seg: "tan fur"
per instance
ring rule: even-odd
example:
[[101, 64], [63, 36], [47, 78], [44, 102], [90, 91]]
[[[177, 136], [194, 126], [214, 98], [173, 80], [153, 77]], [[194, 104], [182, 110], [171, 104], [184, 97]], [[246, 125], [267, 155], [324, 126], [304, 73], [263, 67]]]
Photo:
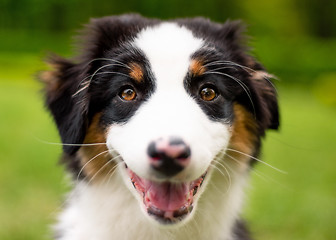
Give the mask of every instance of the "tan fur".
[[264, 71], [258, 70], [260, 71], [255, 71], [251, 73], [251, 77], [252, 75], [251, 79], [253, 80], [257, 80], [270, 79], [275, 78], [275, 76]]
[[[234, 106], [234, 111], [235, 117], [232, 129], [232, 134], [231, 139], [229, 144], [229, 148], [242, 152], [251, 156], [255, 150], [254, 148], [255, 144], [258, 140], [257, 133], [257, 124], [255, 120], [253, 115], [247, 111], [244, 107], [236, 103]], [[227, 154], [233, 158], [244, 163], [248, 163], [250, 157], [240, 153], [233, 151], [227, 150]]]
[[57, 91], [60, 87], [58, 72], [60, 71], [56, 70], [60, 68], [56, 65], [51, 65], [49, 66], [53, 69], [57, 69], [54, 71], [44, 71], [39, 74], [39, 79], [45, 84], [47, 92], [51, 93]]
[[[96, 181], [100, 180], [104, 177], [107, 177], [108, 174], [111, 174], [110, 170], [115, 166], [115, 162], [106, 163], [113, 158], [107, 151], [108, 150], [105, 144], [98, 144], [100, 145], [86, 146], [81, 147], [78, 153], [81, 160], [81, 167], [85, 166], [83, 169], [83, 173], [89, 181]], [[94, 116], [92, 123], [89, 128], [86, 135], [85, 139], [83, 143], [85, 144], [98, 143], [105, 143], [106, 141], [104, 129], [99, 126], [100, 115], [102, 114], [98, 114]]]
[[194, 76], [199, 76], [203, 74], [206, 70], [204, 66], [202, 61], [198, 59], [193, 59], [191, 62], [189, 69], [190, 73]]
[[129, 74], [131, 77], [133, 79], [138, 82], [142, 82], [143, 81], [144, 73], [142, 68], [139, 64], [135, 63], [132, 63], [128, 66], [130, 66], [131, 70]]

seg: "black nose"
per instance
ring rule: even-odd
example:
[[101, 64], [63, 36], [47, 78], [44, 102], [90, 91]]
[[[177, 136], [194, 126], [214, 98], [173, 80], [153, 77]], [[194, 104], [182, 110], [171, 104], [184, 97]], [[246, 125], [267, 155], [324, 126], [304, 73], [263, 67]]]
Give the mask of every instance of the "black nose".
[[181, 138], [177, 137], [171, 137], [167, 138], [161, 138], [157, 140], [150, 143], [147, 150], [150, 161], [151, 167], [163, 176], [166, 177], [170, 177], [175, 175], [182, 171], [186, 167], [190, 161], [191, 152], [190, 148]]

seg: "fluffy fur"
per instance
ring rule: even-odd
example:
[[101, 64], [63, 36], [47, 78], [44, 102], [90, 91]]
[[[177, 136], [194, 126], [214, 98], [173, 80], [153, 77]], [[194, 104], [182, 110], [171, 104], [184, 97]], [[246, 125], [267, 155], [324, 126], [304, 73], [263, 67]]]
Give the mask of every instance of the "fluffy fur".
[[278, 106], [275, 89], [263, 67], [249, 54], [241, 33], [242, 29], [240, 22], [214, 23], [204, 18], [182, 19], [165, 22], [155, 19], [148, 19], [134, 14], [95, 19], [87, 26], [81, 39], [81, 52], [76, 58], [69, 60], [54, 56], [49, 61], [54, 70], [42, 73], [41, 78], [45, 82], [46, 103], [56, 122], [64, 147], [63, 161], [73, 176], [74, 188], [55, 228], [55, 238], [63, 240], [154, 239], [208, 239], [243, 240], [251, 239], [243, 221], [239, 218], [243, 197], [243, 192], [251, 164], [259, 155], [262, 137], [267, 129], [277, 129], [279, 124]]

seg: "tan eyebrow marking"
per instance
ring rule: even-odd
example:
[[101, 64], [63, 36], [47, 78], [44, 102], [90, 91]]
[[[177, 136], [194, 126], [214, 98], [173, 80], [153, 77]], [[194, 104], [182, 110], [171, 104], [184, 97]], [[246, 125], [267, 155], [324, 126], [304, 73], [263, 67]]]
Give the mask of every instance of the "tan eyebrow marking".
[[136, 81], [138, 82], [142, 82], [143, 80], [144, 75], [143, 68], [138, 64], [133, 62], [129, 64], [130, 68], [131, 69], [129, 74], [131, 78], [132, 78]]
[[204, 66], [203, 61], [199, 59], [193, 59], [191, 62], [190, 67], [189, 65], [189, 70], [193, 77], [194, 76], [199, 76], [205, 73], [206, 69]]

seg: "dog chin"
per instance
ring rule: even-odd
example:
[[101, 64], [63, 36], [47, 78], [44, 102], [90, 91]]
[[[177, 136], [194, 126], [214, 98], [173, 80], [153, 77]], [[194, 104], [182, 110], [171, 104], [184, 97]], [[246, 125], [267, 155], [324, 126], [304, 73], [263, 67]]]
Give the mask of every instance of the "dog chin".
[[154, 223], [165, 227], [174, 226], [186, 223], [191, 218], [194, 213], [194, 209], [197, 205], [197, 201], [202, 192], [204, 182], [207, 178], [208, 171], [207, 171], [194, 181], [188, 182], [156, 181], [142, 178], [133, 172], [125, 163], [123, 171], [127, 174], [123, 174], [128, 186], [132, 184], [131, 190], [139, 202], [141, 208], [146, 216]]

